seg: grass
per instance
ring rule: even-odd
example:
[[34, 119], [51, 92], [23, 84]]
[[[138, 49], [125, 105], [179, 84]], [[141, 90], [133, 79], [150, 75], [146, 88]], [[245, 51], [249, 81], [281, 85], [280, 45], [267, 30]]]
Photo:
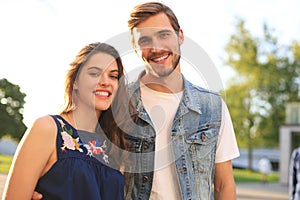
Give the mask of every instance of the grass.
[[[234, 177], [236, 183], [255, 182], [261, 182], [262, 178], [262, 174], [258, 172], [244, 169], [233, 169]], [[0, 154], [0, 173], [3, 174], [7, 174], [9, 170], [12, 160], [13, 157], [11, 156], [4, 155]], [[267, 180], [269, 182], [278, 182], [279, 180], [279, 174], [277, 171], [276, 173], [272, 173], [268, 175]]]
[[[233, 170], [235, 182], [238, 183], [261, 182], [262, 178], [262, 174], [258, 172], [254, 171], [252, 171], [244, 169], [235, 169]], [[270, 173], [267, 177], [267, 182], [278, 182], [279, 180], [279, 173], [277, 172], [273, 172], [275, 173]]]
[[7, 174], [9, 170], [13, 157], [11, 156], [0, 154], [0, 173], [3, 174]]

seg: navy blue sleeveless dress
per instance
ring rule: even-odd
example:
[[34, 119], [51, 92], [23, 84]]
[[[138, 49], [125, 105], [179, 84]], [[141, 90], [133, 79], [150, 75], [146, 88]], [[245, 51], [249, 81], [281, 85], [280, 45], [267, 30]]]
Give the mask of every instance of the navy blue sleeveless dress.
[[53, 116], [58, 128], [57, 139], [57, 161], [50, 169], [47, 173], [40, 178], [37, 184], [36, 189], [39, 193], [43, 194], [43, 199], [45, 200], [49, 199], [54, 200], [58, 199], [69, 200], [124, 200], [124, 177], [119, 171], [106, 165], [109, 161], [109, 157], [106, 153], [107, 147], [106, 141], [101, 139], [101, 134], [89, 133], [87, 132], [81, 135], [92, 135], [96, 138], [83, 142], [79, 135], [79, 131], [74, 128], [59, 115]]

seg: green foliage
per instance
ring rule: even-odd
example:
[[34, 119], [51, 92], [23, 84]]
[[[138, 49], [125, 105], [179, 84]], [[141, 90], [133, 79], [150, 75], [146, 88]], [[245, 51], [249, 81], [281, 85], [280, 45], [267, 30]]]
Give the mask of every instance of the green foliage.
[[[235, 169], [233, 170], [234, 178], [236, 183], [243, 183], [248, 182], [246, 183], [255, 182], [261, 182], [262, 180], [262, 175], [261, 173], [249, 170], [241, 169]], [[278, 182], [279, 180], [279, 173], [277, 172], [275, 173], [270, 173], [267, 177], [267, 182]]]
[[26, 95], [20, 91], [20, 87], [11, 83], [6, 79], [0, 79], [0, 134], [0, 138], [5, 135], [8, 135], [18, 140], [21, 138], [26, 129], [26, 127], [23, 122], [23, 107], [25, 103], [24, 99]]
[[12, 156], [4, 155], [0, 154], [0, 173], [3, 174], [8, 174], [12, 161], [13, 157]]
[[237, 75], [228, 82], [228, 86], [226, 90], [222, 92], [224, 98], [230, 111], [239, 146], [251, 149], [255, 147], [274, 147], [278, 146], [279, 138], [279, 127], [284, 123], [285, 117], [285, 106], [287, 102], [292, 102], [299, 101], [300, 50], [299, 42], [296, 41], [289, 45], [279, 44], [278, 39], [267, 25], [263, 26], [264, 35], [260, 37], [254, 37], [245, 27], [245, 21], [238, 19], [236, 25], [236, 32], [231, 36], [229, 41], [225, 48], [228, 57], [224, 60], [225, 64], [234, 69]]

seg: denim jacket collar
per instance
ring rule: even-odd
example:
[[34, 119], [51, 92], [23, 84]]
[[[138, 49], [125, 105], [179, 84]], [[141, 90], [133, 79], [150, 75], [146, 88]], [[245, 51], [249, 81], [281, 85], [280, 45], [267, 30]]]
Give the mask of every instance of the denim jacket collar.
[[[190, 82], [182, 75], [183, 80], [184, 84], [184, 89], [182, 99], [180, 104], [180, 108], [177, 112], [186, 113], [188, 109], [189, 110], [192, 110], [200, 114], [202, 113], [201, 110], [200, 106], [197, 99], [192, 96], [197, 92], [194, 90], [200, 91], [198, 90], [202, 90], [202, 88], [195, 86]], [[141, 97], [140, 84], [140, 78], [145, 74], [144, 70], [139, 76], [137, 81], [134, 82], [130, 84], [129, 91], [131, 99], [138, 113], [142, 113], [145, 112]], [[207, 91], [204, 88], [203, 91]], [[178, 113], [175, 115], [180, 114]]]

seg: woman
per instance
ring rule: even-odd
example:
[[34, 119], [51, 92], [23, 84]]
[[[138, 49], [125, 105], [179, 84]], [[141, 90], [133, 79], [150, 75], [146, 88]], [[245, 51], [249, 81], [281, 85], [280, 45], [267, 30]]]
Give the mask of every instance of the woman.
[[[65, 107], [59, 115], [44, 116], [37, 119], [24, 135], [19, 145], [10, 170], [4, 190], [3, 199], [31, 199], [34, 190], [41, 193], [44, 199], [123, 199], [124, 179], [120, 171], [122, 152], [125, 147], [124, 133], [119, 129], [113, 116], [115, 111], [121, 112], [126, 95], [123, 67], [119, 53], [112, 47], [103, 43], [93, 43], [84, 47], [78, 54], [72, 63], [66, 77], [65, 88]], [[119, 168], [113, 168], [107, 165], [112, 165]]]

